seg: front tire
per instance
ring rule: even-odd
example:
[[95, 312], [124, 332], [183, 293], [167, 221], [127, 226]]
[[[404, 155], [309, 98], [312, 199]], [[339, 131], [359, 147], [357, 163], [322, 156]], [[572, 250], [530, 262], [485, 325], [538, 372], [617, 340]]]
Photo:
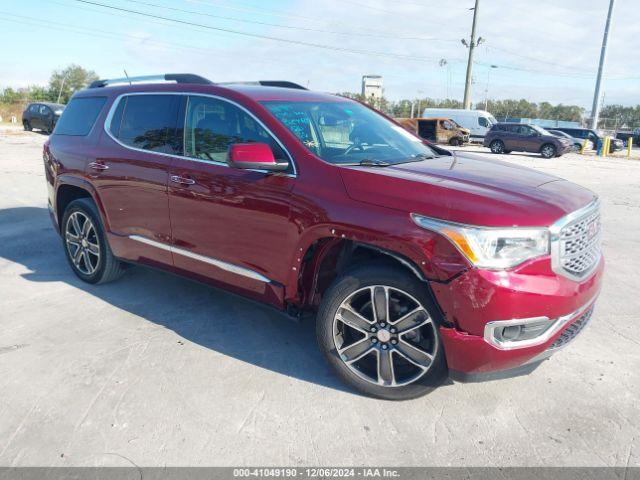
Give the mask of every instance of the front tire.
[[493, 140], [490, 144], [489, 146], [492, 153], [496, 154], [500, 154], [505, 153], [505, 147], [504, 143], [500, 140]]
[[547, 159], [555, 157], [557, 155], [557, 151], [555, 146], [551, 144], [546, 144], [541, 147], [540, 152], [542, 156], [543, 157]]
[[456, 137], [455, 137], [450, 139], [449, 144], [452, 146], [458, 146], [462, 145], [462, 140]]
[[411, 275], [399, 269], [383, 264], [374, 264], [354, 268], [335, 280], [324, 296], [317, 317], [316, 332], [320, 348], [328, 362], [345, 383], [366, 395], [389, 400], [407, 400], [425, 395], [441, 384], [448, 374], [442, 344], [439, 334], [435, 307], [427, 291], [427, 286]]
[[93, 284], [106, 283], [120, 278], [124, 272], [124, 264], [114, 256], [107, 241], [98, 211], [92, 200], [86, 198], [82, 198], [73, 201], [68, 205], [64, 213], [62, 224], [62, 232], [65, 254], [70, 265], [75, 274], [83, 281]]
[[28, 120], [24, 120], [23, 122], [23, 126], [25, 131], [32, 131], [32, 128], [29, 121]]

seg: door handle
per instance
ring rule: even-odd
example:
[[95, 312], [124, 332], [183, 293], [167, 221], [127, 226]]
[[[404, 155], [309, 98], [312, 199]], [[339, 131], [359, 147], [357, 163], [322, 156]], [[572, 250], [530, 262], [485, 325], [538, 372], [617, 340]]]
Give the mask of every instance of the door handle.
[[176, 183], [183, 185], [192, 185], [196, 183], [194, 179], [183, 177], [176, 175], [171, 175], [170, 177], [170, 181]]
[[108, 170], [109, 166], [102, 163], [96, 162], [91, 162], [90, 164], [89, 162], [89, 167], [95, 170], [100, 171]]

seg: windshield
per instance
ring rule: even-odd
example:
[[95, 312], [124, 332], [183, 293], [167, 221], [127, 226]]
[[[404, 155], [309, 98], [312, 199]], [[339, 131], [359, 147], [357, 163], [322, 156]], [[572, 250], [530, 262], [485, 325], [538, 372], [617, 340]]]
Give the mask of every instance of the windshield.
[[548, 131], [541, 127], [536, 125], [530, 125], [530, 127], [534, 129], [534, 130], [542, 135], [553, 135], [548, 132]]
[[326, 161], [335, 164], [357, 164], [369, 162], [376, 162], [380, 164], [395, 164], [435, 157], [437, 153], [419, 139], [404, 129], [359, 103], [349, 101], [331, 102], [304, 102], [266, 101], [262, 104], [314, 154]]

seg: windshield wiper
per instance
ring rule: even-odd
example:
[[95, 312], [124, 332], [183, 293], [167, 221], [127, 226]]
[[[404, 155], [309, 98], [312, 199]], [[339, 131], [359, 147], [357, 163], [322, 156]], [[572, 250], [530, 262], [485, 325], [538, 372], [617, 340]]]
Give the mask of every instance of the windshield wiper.
[[360, 166], [383, 167], [391, 165], [391, 164], [385, 161], [380, 160], [366, 159], [366, 158], [362, 160], [356, 164]]
[[422, 160], [427, 159], [431, 159], [436, 158], [436, 155], [421, 153], [414, 155], [414, 158]]

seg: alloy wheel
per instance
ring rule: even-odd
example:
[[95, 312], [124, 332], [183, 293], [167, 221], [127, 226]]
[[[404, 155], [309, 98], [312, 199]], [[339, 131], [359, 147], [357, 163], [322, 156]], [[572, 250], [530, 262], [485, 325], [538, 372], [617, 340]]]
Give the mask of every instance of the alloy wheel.
[[500, 141], [494, 141], [490, 146], [491, 152], [499, 154], [504, 152], [504, 144]]
[[555, 150], [552, 146], [546, 145], [548, 146], [543, 147], [541, 154], [546, 158], [550, 158], [555, 155]]
[[438, 338], [435, 324], [425, 307], [411, 295], [399, 289], [382, 285], [376, 285], [359, 289], [347, 297], [337, 309], [333, 323], [333, 340], [339, 357], [350, 370], [364, 380], [375, 385], [387, 387], [397, 387], [411, 384], [427, 373], [433, 364], [438, 350]]
[[83, 274], [89, 276], [94, 274], [98, 268], [100, 260], [100, 244], [94, 224], [87, 215], [79, 211], [71, 213], [67, 221], [65, 229], [65, 241], [69, 256], [76, 269]]

